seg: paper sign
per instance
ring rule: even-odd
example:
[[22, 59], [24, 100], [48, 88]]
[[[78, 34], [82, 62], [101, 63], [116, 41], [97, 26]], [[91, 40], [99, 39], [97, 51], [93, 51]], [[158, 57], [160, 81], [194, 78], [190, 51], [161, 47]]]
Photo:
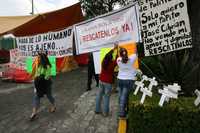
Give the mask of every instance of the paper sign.
[[54, 56], [49, 56], [48, 58], [51, 64], [51, 74], [52, 76], [56, 76], [56, 57]]
[[29, 73], [33, 72], [32, 71], [32, 61], [33, 63], [32, 57], [27, 57], [26, 60], [26, 71]]

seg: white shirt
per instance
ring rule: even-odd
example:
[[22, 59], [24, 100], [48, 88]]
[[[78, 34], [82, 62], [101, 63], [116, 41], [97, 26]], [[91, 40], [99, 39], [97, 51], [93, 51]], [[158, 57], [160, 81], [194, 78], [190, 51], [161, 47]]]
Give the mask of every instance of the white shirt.
[[137, 57], [136, 54], [132, 54], [128, 59], [127, 63], [122, 63], [122, 59], [123, 58], [119, 57], [118, 56], [117, 63], [119, 67], [118, 77], [117, 77], [118, 79], [127, 80], [135, 80], [136, 70], [133, 66], [134, 63]]

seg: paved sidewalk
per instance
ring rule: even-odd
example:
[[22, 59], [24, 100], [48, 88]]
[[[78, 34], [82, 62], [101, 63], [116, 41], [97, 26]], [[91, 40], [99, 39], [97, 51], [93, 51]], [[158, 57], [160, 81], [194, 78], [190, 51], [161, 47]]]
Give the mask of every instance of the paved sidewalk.
[[96, 93], [98, 88], [95, 88], [90, 91], [85, 93], [74, 103], [75, 107], [74, 110], [69, 111], [70, 117], [63, 122], [62, 128], [64, 128], [66, 132], [73, 133], [116, 133], [117, 131], [117, 103], [117, 94], [112, 94], [110, 102], [111, 107], [110, 109], [110, 113], [108, 117], [105, 117], [100, 114], [98, 114], [98, 115], [94, 113], [95, 107], [95, 103]]
[[41, 104], [39, 112], [39, 118], [31, 123], [28, 119], [31, 113], [32, 108], [33, 84], [19, 84], [9, 83], [0, 82], [0, 103], [1, 107], [0, 112], [0, 133], [117, 133], [117, 108], [118, 106], [117, 93], [111, 95], [110, 106], [110, 115], [107, 117], [94, 113], [95, 107], [95, 103], [96, 93], [98, 88], [93, 84], [91, 91], [85, 92], [86, 88], [87, 74], [87, 68], [80, 68], [71, 72], [60, 74], [54, 79], [53, 92], [54, 97], [55, 95], [57, 109], [55, 113], [48, 113], [49, 101], [45, 98], [41, 99]]

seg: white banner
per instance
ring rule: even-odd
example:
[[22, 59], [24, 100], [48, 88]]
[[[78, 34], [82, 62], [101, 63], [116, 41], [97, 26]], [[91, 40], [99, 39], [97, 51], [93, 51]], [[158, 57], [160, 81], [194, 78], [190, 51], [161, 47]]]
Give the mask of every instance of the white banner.
[[127, 42], [131, 41], [138, 42], [139, 42], [141, 37], [140, 37], [139, 16], [139, 8], [138, 3], [136, 3], [132, 5], [122, 9], [118, 11], [112, 12], [84, 22], [78, 24], [74, 26], [75, 30], [76, 48], [78, 54], [97, 51], [105, 47], [112, 47], [114, 43]]
[[140, 6], [140, 10], [141, 26], [143, 34], [142, 36], [144, 44], [145, 56], [149, 56], [156, 55], [169, 52], [186, 48], [190, 48], [192, 47], [191, 43], [192, 43], [190, 26], [189, 21], [187, 9], [187, 5], [186, 0], [165, 0], [161, 1], [155, 0], [141, 0]]
[[15, 49], [11, 49], [10, 52], [10, 65], [12, 68], [16, 68], [24, 70], [26, 65], [25, 63], [26, 57], [22, 56], [20, 56], [20, 53], [18, 49], [17, 48]]
[[36, 56], [38, 52], [38, 51], [42, 50], [43, 51], [48, 51], [48, 55], [50, 56], [54, 56], [59, 57], [68, 56], [73, 54], [72, 46], [73, 40], [73, 34], [72, 27], [70, 27], [63, 30], [55, 32], [51, 32], [43, 34], [37, 34], [39, 35], [21, 37], [17, 37], [17, 45], [19, 49], [21, 56]]

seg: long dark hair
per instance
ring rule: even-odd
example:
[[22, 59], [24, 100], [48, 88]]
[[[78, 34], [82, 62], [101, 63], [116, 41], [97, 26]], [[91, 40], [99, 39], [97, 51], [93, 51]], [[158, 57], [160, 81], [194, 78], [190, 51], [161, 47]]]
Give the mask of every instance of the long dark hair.
[[109, 64], [112, 60], [113, 58], [113, 54], [114, 50], [110, 50], [106, 55], [103, 60], [102, 65], [103, 69], [107, 70], [106, 69], [108, 68]]
[[120, 48], [120, 55], [122, 59], [122, 63], [127, 63], [128, 61], [128, 53], [126, 49], [124, 48]]
[[42, 53], [40, 55], [39, 53], [40, 59], [40, 64], [42, 67], [47, 68], [47, 66], [50, 66], [51, 68], [51, 65], [49, 60], [46, 54]]

